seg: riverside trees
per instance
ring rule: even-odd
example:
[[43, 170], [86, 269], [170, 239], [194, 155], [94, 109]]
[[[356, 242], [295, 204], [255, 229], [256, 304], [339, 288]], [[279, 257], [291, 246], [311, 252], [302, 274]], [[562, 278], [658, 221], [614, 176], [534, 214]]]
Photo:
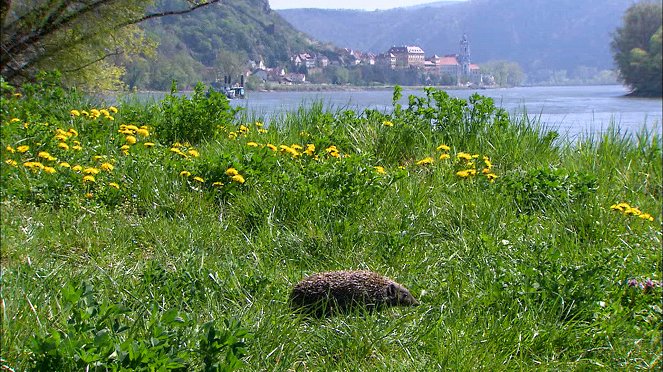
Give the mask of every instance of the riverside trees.
[[661, 80], [662, 72], [662, 39], [661, 35], [662, 31], [662, 6], [660, 1], [656, 2], [642, 2], [632, 5], [625, 13], [623, 26], [617, 29], [611, 44], [614, 59], [619, 71], [621, 80], [632, 89], [634, 95], [645, 96], [662, 96], [663, 92]]

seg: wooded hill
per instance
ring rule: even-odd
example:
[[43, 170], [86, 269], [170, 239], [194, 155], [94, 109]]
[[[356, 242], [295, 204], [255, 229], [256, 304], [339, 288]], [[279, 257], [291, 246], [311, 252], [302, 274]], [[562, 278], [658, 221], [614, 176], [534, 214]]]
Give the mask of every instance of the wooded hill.
[[611, 69], [613, 65], [610, 49], [611, 34], [619, 25], [625, 10], [633, 1], [614, 0], [470, 0], [463, 2], [440, 2], [424, 6], [377, 11], [302, 9], [278, 10], [280, 14], [298, 29], [320, 40], [364, 51], [384, 52], [394, 45], [417, 45], [423, 48], [427, 55], [457, 53], [460, 39], [465, 32], [470, 37], [472, 60], [480, 63], [492, 60], [508, 60], [518, 62], [532, 78], [538, 72], [547, 70], [566, 70], [570, 73], [582, 66], [593, 70]]
[[[212, 81], [216, 76], [225, 74], [238, 75], [245, 67], [248, 60], [263, 61], [268, 66], [275, 66], [289, 61], [291, 54], [307, 51], [319, 51], [328, 48], [295, 29], [276, 12], [271, 9], [267, 0], [235, 0], [221, 2], [186, 15], [161, 18], [141, 24], [148, 34], [159, 43], [156, 59], [145, 58], [128, 65], [125, 81], [130, 87], [168, 90], [174, 78], [182, 86], [190, 86], [201, 80]], [[157, 8], [169, 9], [176, 8], [176, 0], [163, 0], [158, 3]]]

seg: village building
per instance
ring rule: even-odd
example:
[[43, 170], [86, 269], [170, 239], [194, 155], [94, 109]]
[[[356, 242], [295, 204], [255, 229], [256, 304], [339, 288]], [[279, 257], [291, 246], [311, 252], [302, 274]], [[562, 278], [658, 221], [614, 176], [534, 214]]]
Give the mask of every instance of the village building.
[[420, 67], [423, 67], [425, 63], [425, 53], [420, 47], [416, 46], [400, 46], [398, 47], [394, 46], [389, 49], [387, 53], [394, 55], [395, 59], [395, 64], [391, 66], [395, 68]]

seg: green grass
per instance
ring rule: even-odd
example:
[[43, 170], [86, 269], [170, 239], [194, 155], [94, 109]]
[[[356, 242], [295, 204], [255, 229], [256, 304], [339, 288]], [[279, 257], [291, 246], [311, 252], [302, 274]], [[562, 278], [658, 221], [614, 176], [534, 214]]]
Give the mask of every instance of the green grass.
[[[524, 117], [508, 117], [488, 99], [474, 96], [468, 103], [428, 90], [428, 99], [389, 114], [376, 112], [328, 111], [320, 104], [285, 115], [263, 131], [253, 122], [235, 120], [219, 97], [170, 98], [163, 102], [120, 104], [112, 119], [72, 117], [69, 110], [101, 109], [104, 105], [44, 83], [21, 87], [21, 97], [4, 90], [2, 104], [1, 232], [2, 268], [2, 365], [19, 370], [145, 369], [346, 370], [376, 370], [653, 369], [661, 366], [661, 287], [628, 286], [628, 280], [661, 282], [661, 135], [644, 131], [627, 139], [615, 128], [594, 137], [566, 143]], [[408, 287], [422, 306], [369, 312], [361, 310], [318, 320], [291, 313], [287, 301], [291, 287], [305, 275], [334, 269], [370, 269], [388, 276]], [[122, 152], [126, 134], [117, 133], [121, 124], [146, 125], [150, 133]], [[87, 168], [110, 162], [114, 169], [95, 174], [95, 182], [83, 182], [83, 173], [57, 165], [64, 161]], [[57, 128], [79, 132], [63, 142], [80, 141], [82, 150], [62, 150], [54, 137]], [[477, 175], [463, 178], [455, 173], [469, 166], [455, 155], [463, 151], [474, 155]], [[640, 209], [640, 218], [610, 209], [622, 201]], [[264, 145], [302, 145], [297, 158]], [[55, 174], [22, 165], [29, 160], [56, 168]], [[485, 178], [483, 156], [490, 158], [494, 183]], [[438, 145], [448, 144], [450, 159], [441, 160]], [[226, 172], [233, 167], [246, 182], [233, 181]], [[182, 142], [182, 156], [171, 149], [174, 140]], [[39, 158], [39, 151], [47, 151], [58, 160]], [[427, 156], [434, 159], [431, 165], [416, 164]], [[303, 153], [309, 143], [316, 146], [310, 155]], [[24, 154], [16, 151], [21, 144], [31, 147]], [[212, 111], [227, 109], [217, 120]]]

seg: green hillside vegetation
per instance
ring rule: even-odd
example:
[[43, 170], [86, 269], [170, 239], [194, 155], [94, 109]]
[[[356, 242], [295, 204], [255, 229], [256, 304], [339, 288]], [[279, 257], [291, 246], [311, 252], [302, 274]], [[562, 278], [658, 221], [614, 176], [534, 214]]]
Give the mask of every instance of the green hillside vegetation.
[[[211, 82], [218, 77], [222, 80], [224, 75], [234, 75], [236, 80], [247, 66], [249, 59], [256, 62], [263, 61], [266, 66], [278, 66], [289, 62], [291, 55], [306, 51], [317, 51], [325, 48], [294, 28], [269, 7], [268, 0], [242, 0], [238, 1], [224, 1], [191, 14], [174, 17], [167, 17], [143, 23], [141, 27], [159, 43], [156, 60], [146, 58], [129, 66], [125, 82], [131, 87], [168, 90], [173, 79], [186, 86], [192, 86], [200, 80]], [[167, 2], [176, 0], [162, 0], [159, 7], [168, 8], [175, 6]]]
[[[488, 98], [476, 95], [466, 101], [429, 88], [422, 97], [410, 97], [408, 108], [395, 104], [392, 112], [333, 110], [319, 104], [284, 114], [268, 125], [234, 111], [224, 97], [199, 85], [190, 97], [174, 91], [162, 100], [141, 103], [128, 99], [114, 106], [62, 89], [56, 80], [48, 79], [16, 89], [3, 83], [0, 111], [0, 179], [2, 327], [0, 331], [3, 369], [14, 370], [297, 370], [494, 370], [657, 369], [661, 367], [661, 283], [662, 147], [660, 133], [643, 131], [627, 136], [614, 126], [603, 134], [568, 142], [523, 116], [509, 116]], [[292, 313], [287, 301], [291, 288], [307, 274], [335, 269], [371, 269], [405, 284], [422, 304], [417, 307], [364, 310], [318, 319]], [[400, 88], [394, 90], [394, 102], [399, 102]]]
[[601, 76], [601, 71], [612, 69], [613, 65], [609, 46], [612, 34], [620, 23], [621, 16], [630, 3], [622, 0], [562, 0], [553, 2], [544, 0], [474, 0], [426, 7], [401, 8], [381, 11], [326, 10], [320, 9], [291, 9], [278, 11], [284, 18], [298, 29], [320, 40], [340, 46], [378, 53], [384, 52], [394, 45], [416, 45], [422, 47], [428, 55], [458, 53], [460, 36], [467, 34], [471, 43], [472, 60], [478, 63], [500, 60], [515, 62], [522, 66], [531, 81], [548, 81], [561, 84], [570, 79], [591, 81]]

